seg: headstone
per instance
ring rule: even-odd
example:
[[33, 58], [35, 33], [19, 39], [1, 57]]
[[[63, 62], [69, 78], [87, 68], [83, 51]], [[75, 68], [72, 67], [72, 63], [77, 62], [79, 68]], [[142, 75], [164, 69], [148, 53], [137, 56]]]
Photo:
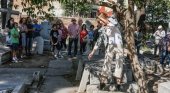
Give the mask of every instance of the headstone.
[[44, 40], [44, 50], [50, 51], [51, 50], [50, 39], [51, 23], [49, 21], [45, 20], [41, 23], [42, 27], [42, 32], [41, 30], [40, 34], [43, 38]]
[[87, 84], [89, 81], [89, 74], [90, 74], [88, 69], [85, 68], [83, 74], [79, 87], [78, 92], [76, 93], [81, 93], [85, 92], [87, 85]]
[[99, 90], [98, 85], [87, 85], [86, 93], [93, 93], [93, 91], [95, 91]]
[[129, 86], [128, 90], [126, 91], [129, 93], [138, 93], [139, 88], [137, 84], [135, 83], [131, 83]]
[[94, 84], [99, 85], [100, 83], [100, 81], [98, 75], [94, 75], [93, 73], [90, 73], [90, 84], [93, 85]]
[[34, 40], [33, 45], [33, 49], [34, 53], [43, 54], [44, 41], [42, 37], [38, 36], [40, 37], [36, 37]]
[[46, 39], [49, 40], [50, 38], [51, 24], [49, 21], [45, 20], [41, 23], [42, 27], [42, 32], [41, 30], [40, 35], [44, 38], [42, 39]]
[[0, 64], [2, 64], [6, 62], [11, 60], [12, 57], [10, 49], [8, 47], [0, 46]]
[[76, 80], [81, 80], [82, 75], [84, 67], [82, 66], [84, 66], [84, 62], [80, 59], [78, 63], [78, 67], [76, 76]]
[[125, 92], [113, 92], [105, 91], [97, 90], [92, 92], [93, 93], [127, 93]]
[[170, 93], [170, 82], [166, 82], [158, 84], [158, 93]]
[[50, 40], [44, 39], [44, 50], [47, 51], [51, 51], [51, 47], [52, 47], [50, 43]]
[[11, 92], [14, 93], [24, 93], [25, 91], [26, 85], [23, 83], [19, 85], [15, 87], [15, 89]]

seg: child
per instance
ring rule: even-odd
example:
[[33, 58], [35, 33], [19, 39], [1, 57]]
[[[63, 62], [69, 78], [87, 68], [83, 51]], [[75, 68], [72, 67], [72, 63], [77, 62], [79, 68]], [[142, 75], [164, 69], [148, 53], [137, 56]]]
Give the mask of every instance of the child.
[[14, 26], [10, 32], [11, 38], [12, 47], [11, 45], [12, 53], [13, 59], [12, 57], [13, 62], [16, 62], [17, 64], [18, 60], [17, 56], [19, 44], [19, 38], [20, 34], [19, 36], [18, 26], [18, 22], [17, 24], [15, 21]]
[[91, 25], [90, 27], [90, 31], [88, 32], [89, 42], [90, 49], [92, 50], [94, 46], [94, 25]]
[[86, 29], [86, 25], [84, 24], [83, 23], [80, 33], [80, 54], [84, 53], [86, 51], [87, 37], [88, 33]]
[[58, 25], [54, 24], [50, 33], [50, 37], [52, 46], [53, 47], [52, 51], [55, 58], [60, 58], [61, 57], [59, 53], [61, 49], [60, 35], [59, 32], [60, 25]]

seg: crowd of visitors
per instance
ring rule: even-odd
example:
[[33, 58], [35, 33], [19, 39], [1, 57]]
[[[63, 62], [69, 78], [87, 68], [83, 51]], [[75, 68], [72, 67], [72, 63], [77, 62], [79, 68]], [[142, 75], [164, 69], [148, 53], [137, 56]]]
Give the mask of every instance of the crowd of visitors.
[[[49, 36], [50, 37], [51, 49], [52, 53], [55, 58], [60, 58], [64, 57], [61, 54], [61, 50], [65, 50], [68, 52], [68, 56], [70, 57], [74, 57], [78, 54], [83, 54], [86, 52], [87, 48], [88, 47], [93, 50], [94, 44], [99, 36], [99, 32], [97, 31], [101, 28], [100, 23], [98, 25], [96, 29], [94, 29], [95, 27], [94, 25], [90, 25], [89, 31], [87, 28], [87, 25], [83, 23], [83, 21], [84, 20], [80, 19], [78, 21], [74, 18], [71, 19], [71, 24], [68, 25], [68, 27], [66, 27], [62, 20], [57, 21], [56, 23], [52, 24], [51, 30]], [[25, 18], [21, 18], [18, 25], [13, 18], [9, 19], [7, 24], [6, 26], [6, 30], [8, 33], [7, 42], [8, 44], [7, 45], [11, 48], [13, 56], [12, 60], [14, 61], [12, 62], [18, 62], [20, 58], [22, 58], [28, 56], [32, 56], [33, 52], [33, 42], [37, 41], [37, 45], [40, 41], [37, 40], [41, 40], [43, 43], [43, 41], [42, 37], [40, 33], [42, 30], [42, 25], [40, 24], [39, 23], [37, 19], [32, 19], [29, 17]], [[41, 54], [43, 53], [35, 52], [33, 53], [37, 54]], [[68, 38], [68, 45], [67, 47], [66, 41]], [[74, 43], [74, 47], [72, 49], [72, 47]]]
[[[170, 35], [169, 31], [165, 31], [162, 25], [159, 25], [155, 32], [151, 35], [154, 37], [154, 49], [153, 53], [155, 57], [158, 56], [160, 57], [160, 63], [161, 69], [162, 67], [164, 71], [165, 65], [169, 68], [170, 66]], [[140, 50], [140, 48], [142, 45], [144, 35], [143, 34], [141, 30], [142, 29], [137, 28], [135, 32], [134, 33], [135, 40], [135, 44], [138, 56], [140, 53], [141, 48]], [[167, 58], [169, 60], [166, 60]], [[165, 62], [166, 61], [166, 64]]]
[[[96, 27], [92, 24], [91, 24], [88, 29], [86, 23], [85, 25], [82, 19], [79, 19], [78, 22], [75, 18], [71, 18], [71, 22], [68, 26], [68, 28], [62, 21], [62, 20], [58, 21], [54, 24], [52, 24], [51, 30], [49, 36], [52, 49], [51, 48], [52, 53], [55, 58], [62, 58], [61, 51], [65, 49], [68, 53], [69, 58], [70, 57], [74, 57], [78, 54], [84, 55], [83, 54], [87, 51], [87, 47], [91, 50], [92, 50], [99, 36], [102, 25], [99, 21]], [[25, 18], [21, 18], [19, 22], [20, 23], [16, 23], [14, 19], [12, 18], [9, 19], [7, 24], [6, 27], [6, 31], [8, 32], [7, 45], [11, 47], [13, 58], [13, 62], [18, 62], [18, 59], [22, 58], [26, 56], [31, 56], [32, 54], [33, 42], [35, 41], [39, 42], [36, 44], [39, 44], [40, 40], [43, 42], [43, 38], [42, 38], [40, 33], [42, 30], [42, 25], [40, 24], [39, 23], [37, 19], [32, 19], [29, 17]], [[160, 64], [162, 64], [163, 65], [166, 58], [167, 57], [170, 61], [169, 53], [170, 55], [170, 37], [168, 32], [164, 30], [162, 25], [161, 24], [153, 34], [155, 40], [154, 45], [154, 55], [159, 55], [160, 57]], [[134, 33], [136, 50], [138, 55], [140, 54], [141, 47], [143, 42], [143, 38], [144, 36], [141, 28], [137, 27], [135, 32]], [[37, 52], [33, 52], [36, 54], [41, 54], [43, 53]], [[67, 39], [68, 40], [68, 44], [66, 44]]]

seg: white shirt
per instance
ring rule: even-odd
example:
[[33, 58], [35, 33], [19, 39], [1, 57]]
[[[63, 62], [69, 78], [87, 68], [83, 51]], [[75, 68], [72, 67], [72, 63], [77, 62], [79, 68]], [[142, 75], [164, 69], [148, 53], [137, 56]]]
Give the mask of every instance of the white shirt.
[[159, 40], [160, 39], [164, 37], [165, 37], [165, 31], [163, 29], [162, 31], [158, 30], [153, 34], [155, 38], [155, 39]]
[[[109, 37], [109, 44], [123, 45], [122, 38], [120, 30], [116, 27], [114, 26], [116, 25], [114, 25], [110, 23], [109, 22], [108, 26], [112, 26], [114, 28], [112, 29], [107, 29], [106, 33]], [[113, 36], [113, 34], [114, 34], [114, 35]]]

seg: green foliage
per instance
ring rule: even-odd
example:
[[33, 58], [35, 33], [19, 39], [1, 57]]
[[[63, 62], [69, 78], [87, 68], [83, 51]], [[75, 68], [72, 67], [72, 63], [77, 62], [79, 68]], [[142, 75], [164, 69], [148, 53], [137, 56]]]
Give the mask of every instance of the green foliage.
[[[27, 13], [27, 15], [32, 17], [35, 18], [38, 16], [36, 15], [42, 15], [41, 19], [42, 17], [42, 19], [46, 18], [50, 20], [52, 20], [52, 19], [54, 15], [54, 13], [53, 15], [50, 11], [54, 9], [54, 6], [52, 6], [52, 2], [57, 0], [22, 0], [21, 4], [23, 8], [23, 10], [22, 11]], [[48, 7], [48, 9], [47, 10], [49, 11], [47, 14], [46, 10], [43, 10]]]
[[[52, 4], [53, 1], [59, 1], [63, 6], [65, 10], [66, 15], [85, 15], [89, 13], [90, 12], [91, 12], [90, 10], [92, 9], [91, 0], [87, 1], [89, 0], [22, 0], [21, 4], [23, 8], [23, 10], [22, 11], [27, 13], [27, 15], [32, 17], [35, 18], [38, 16], [36, 15], [42, 15], [41, 19], [42, 18], [49, 18], [49, 19], [53, 18], [54, 14], [52, 14], [52, 12], [47, 13], [44, 9], [45, 7], [46, 9], [48, 5], [48, 9], [45, 10], [51, 11], [55, 8], [54, 7]], [[19, 7], [17, 6], [19, 5], [14, 5], [15, 8]]]
[[65, 14], [69, 16], [74, 15], [75, 17], [75, 15], [79, 16], [83, 16], [91, 12], [90, 10], [92, 9], [92, 5], [91, 2], [90, 2], [86, 0], [59, 0], [63, 6], [65, 10]]
[[147, 14], [146, 18], [147, 16], [146, 21], [149, 22], [162, 22], [167, 23], [167, 21], [170, 17], [169, 18], [170, 14], [169, 16], [170, 12], [169, 14], [170, 8], [170, 1], [168, 0], [150, 0], [150, 1], [147, 7], [146, 8], [146, 14]]

